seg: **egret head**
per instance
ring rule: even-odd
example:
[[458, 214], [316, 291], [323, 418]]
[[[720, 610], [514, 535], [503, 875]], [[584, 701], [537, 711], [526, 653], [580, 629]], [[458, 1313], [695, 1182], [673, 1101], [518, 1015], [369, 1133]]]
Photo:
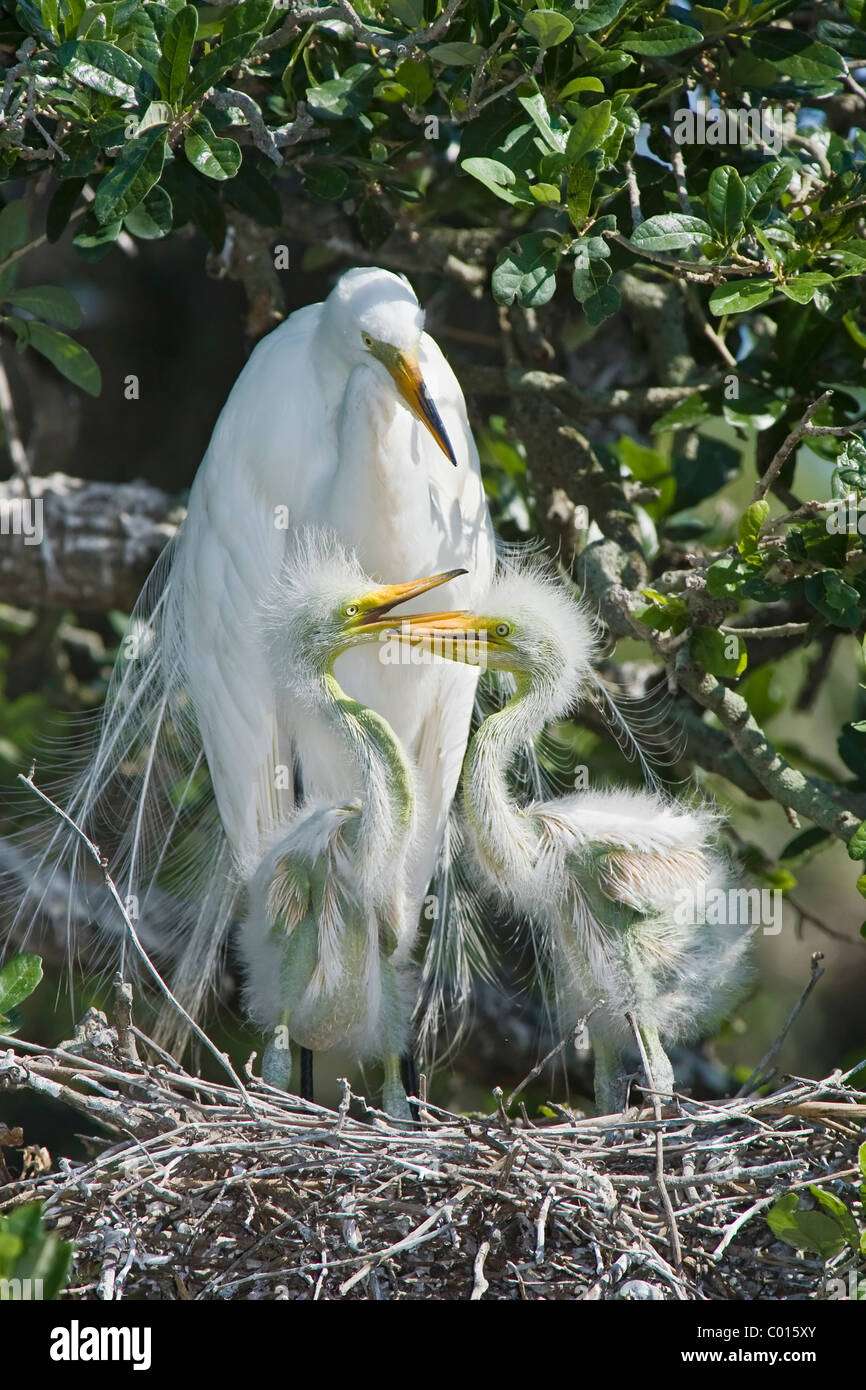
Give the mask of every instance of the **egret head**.
[[418, 354], [424, 327], [424, 314], [408, 281], [390, 272], [375, 267], [354, 269], [345, 273], [336, 284], [327, 301], [325, 322], [331, 346], [352, 365], [371, 360], [379, 363], [389, 375], [403, 401], [428, 430], [454, 466], [458, 463], [437, 407], [423, 379]]
[[550, 569], [535, 560], [505, 563], [478, 611], [405, 615], [400, 625], [401, 640], [424, 647], [445, 659], [511, 673], [518, 679], [518, 688], [542, 694], [550, 718], [566, 713], [591, 675], [597, 644], [591, 618]]
[[310, 693], [331, 668], [339, 655], [350, 647], [379, 642], [381, 633], [392, 630], [396, 619], [388, 616], [397, 605], [423, 594], [466, 572], [460, 568], [412, 581], [388, 585], [376, 584], [362, 569], [356, 557], [328, 533], [310, 527], [298, 533], [263, 611], [263, 629], [277, 678], [297, 694]]

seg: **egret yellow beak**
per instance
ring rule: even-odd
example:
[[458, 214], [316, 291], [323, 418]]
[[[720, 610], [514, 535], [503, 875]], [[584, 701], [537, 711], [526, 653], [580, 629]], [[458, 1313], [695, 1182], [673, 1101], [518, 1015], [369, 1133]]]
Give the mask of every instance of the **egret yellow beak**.
[[457, 467], [457, 460], [442, 419], [424, 381], [417, 358], [414, 353], [397, 352], [392, 361], [384, 363], [393, 379], [399, 393], [415, 416], [423, 423], [453, 465]]
[[455, 568], [448, 571], [419, 579], [415, 581], [382, 587], [366, 597], [375, 600], [375, 606], [361, 613], [354, 621], [352, 627], [355, 632], [376, 632], [394, 627], [395, 621], [386, 617], [396, 606], [444, 584], [457, 577], [467, 573], [466, 568]]

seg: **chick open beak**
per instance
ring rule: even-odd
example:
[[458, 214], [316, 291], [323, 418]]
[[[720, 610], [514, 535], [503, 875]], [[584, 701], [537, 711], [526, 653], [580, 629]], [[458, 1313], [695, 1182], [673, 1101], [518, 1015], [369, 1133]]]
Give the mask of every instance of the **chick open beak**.
[[381, 631], [395, 626], [395, 620], [387, 620], [387, 616], [395, 607], [467, 573], [466, 568], [456, 568], [448, 571], [405, 583], [381, 587], [374, 596], [380, 600], [375, 607], [368, 610], [358, 618], [355, 624], [356, 630], [371, 631]]
[[457, 467], [457, 460], [438, 409], [425, 384], [416, 356], [412, 353], [399, 353], [393, 363], [386, 364], [399, 393], [416, 417], [423, 423], [452, 464]]

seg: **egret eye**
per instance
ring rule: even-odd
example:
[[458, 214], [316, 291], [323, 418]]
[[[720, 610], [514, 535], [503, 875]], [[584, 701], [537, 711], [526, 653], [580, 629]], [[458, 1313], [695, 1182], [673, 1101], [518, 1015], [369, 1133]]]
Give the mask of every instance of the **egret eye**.
[[365, 332], [362, 332], [362, 342], [367, 349], [372, 349], [374, 341], [371, 335]]
[[345, 617], [352, 617], [358, 614], [359, 610], [359, 605], [351, 604], [345, 608], [344, 613]]
[[501, 637], [505, 637], [509, 636], [512, 630], [510, 624], [502, 622], [498, 624], [495, 629], [495, 635]]

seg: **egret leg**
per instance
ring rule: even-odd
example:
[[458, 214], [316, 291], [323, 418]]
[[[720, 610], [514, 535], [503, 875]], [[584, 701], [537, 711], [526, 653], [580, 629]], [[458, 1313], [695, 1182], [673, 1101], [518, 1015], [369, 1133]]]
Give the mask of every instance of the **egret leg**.
[[674, 1088], [674, 1075], [672, 1065], [663, 1047], [657, 1029], [653, 1026], [646, 1025], [638, 1022], [637, 1026], [645, 1052], [650, 1075], [645, 1079], [662, 1102], [670, 1098]]
[[383, 1108], [388, 1115], [401, 1120], [413, 1120], [413, 1116], [401, 1078], [400, 1065], [400, 1059], [395, 1053], [384, 1057]]
[[623, 1112], [626, 1108], [628, 1077], [620, 1050], [603, 1039], [597, 1038], [592, 1039], [595, 1067], [594, 1091], [597, 1110], [600, 1115], [608, 1115]]
[[279, 1027], [274, 1029], [266, 1045], [262, 1059], [262, 1079], [269, 1084], [287, 1092], [291, 1090], [292, 1078], [292, 1051], [289, 1039], [286, 1014], [282, 1014]]
[[[401, 1058], [401, 1068], [402, 1082], [407, 1096], [417, 1096], [419, 1087], [419, 1077], [416, 1059], [411, 1050], [404, 1053]], [[410, 1101], [409, 1105], [413, 1120], [419, 1120], [418, 1106]]]
[[300, 1054], [300, 1094], [301, 1098], [310, 1102], [314, 1101], [313, 1051], [302, 1046], [299, 1050]]

